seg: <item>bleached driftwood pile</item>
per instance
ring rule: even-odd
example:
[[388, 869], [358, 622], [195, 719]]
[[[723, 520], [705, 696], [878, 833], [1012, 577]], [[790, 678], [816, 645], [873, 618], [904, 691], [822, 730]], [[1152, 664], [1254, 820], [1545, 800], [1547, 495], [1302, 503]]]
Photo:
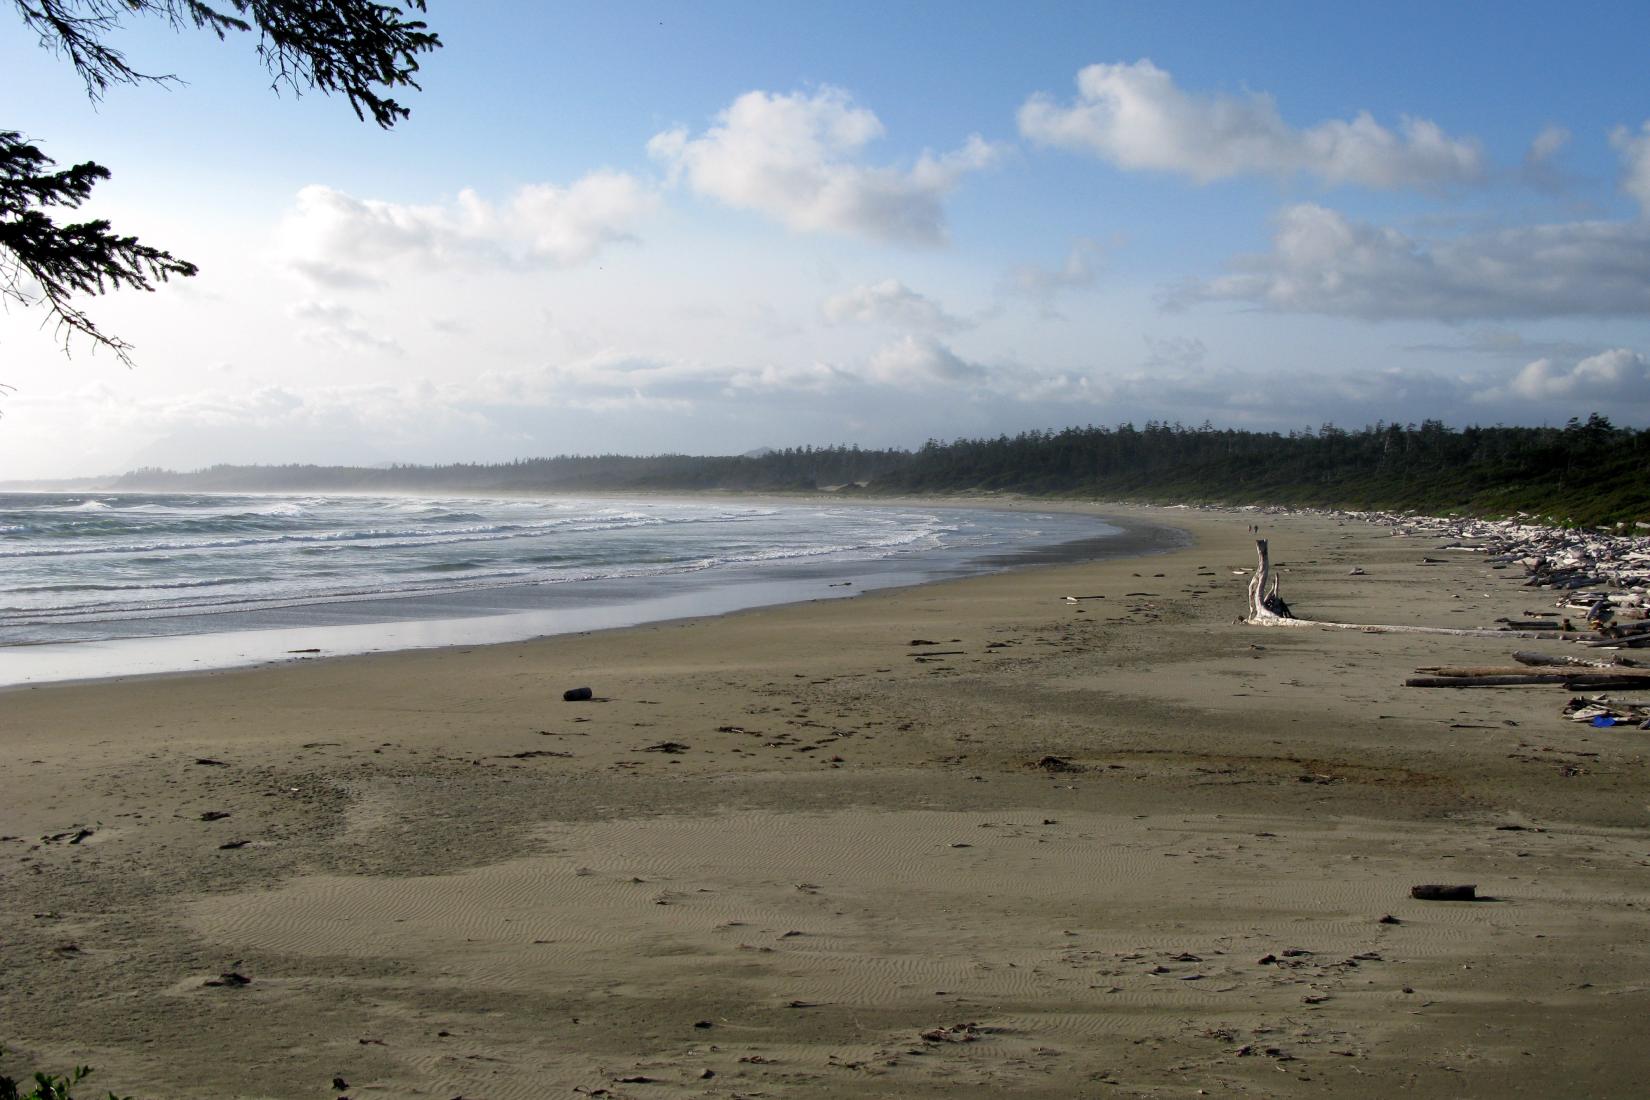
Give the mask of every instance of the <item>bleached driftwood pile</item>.
[[[1650, 537], [1583, 529], [1565, 529], [1507, 520], [1486, 520], [1413, 516], [1374, 512], [1346, 512], [1344, 517], [1392, 527], [1395, 536], [1420, 537], [1441, 540], [1440, 551], [1483, 552], [1492, 565], [1524, 567], [1528, 575], [1525, 585], [1565, 591], [1599, 590], [1613, 605], [1642, 608], [1650, 604], [1645, 592], [1650, 588]], [[1590, 606], [1580, 594], [1564, 602], [1578, 609]]]
[[[1250, 580], [1248, 623], [1271, 626], [1312, 626], [1386, 633], [1418, 633], [1573, 641], [1592, 647], [1619, 649], [1650, 648], [1650, 538], [1597, 532], [1571, 531], [1513, 522], [1430, 518], [1373, 513], [1340, 513], [1346, 518], [1393, 526], [1395, 535], [1442, 540], [1437, 550], [1484, 553], [1493, 568], [1523, 567], [1527, 586], [1558, 591], [1554, 612], [1527, 612], [1533, 619], [1509, 622], [1499, 630], [1335, 623], [1295, 618], [1279, 594], [1279, 581], [1270, 566], [1267, 540], [1257, 539], [1258, 566]], [[1513, 654], [1518, 666], [1424, 667], [1405, 686], [1427, 688], [1515, 687], [1553, 683], [1572, 691], [1601, 690], [1650, 691], [1650, 668], [1621, 655], [1600, 659], [1521, 652]], [[1650, 730], [1650, 704], [1598, 696], [1572, 699], [1565, 716], [1596, 725], [1632, 724]], [[1575, 629], [1567, 612], [1584, 621], [1586, 629]]]
[[1290, 627], [1316, 627], [1378, 633], [1415, 633], [1473, 637], [1580, 640], [1594, 640], [1605, 636], [1594, 632], [1580, 632], [1545, 629], [1467, 629], [1406, 625], [1346, 623], [1296, 618], [1281, 597], [1278, 577], [1271, 570], [1267, 539], [1257, 539], [1258, 565], [1250, 580], [1247, 622], [1252, 625]]
[[[1549, 637], [1573, 636], [1568, 640], [1584, 640], [1599, 644], [1633, 644], [1627, 636], [1639, 633], [1633, 626], [1650, 615], [1650, 536], [1551, 527], [1514, 520], [1487, 520], [1453, 517], [1427, 517], [1385, 512], [1332, 512], [1339, 519], [1391, 527], [1393, 536], [1436, 540], [1435, 551], [1482, 553], [1491, 568], [1522, 568], [1526, 587], [1545, 588], [1561, 594], [1553, 605], [1566, 622], [1527, 624]], [[1250, 622], [1275, 625], [1282, 621], [1297, 622], [1286, 612], [1280, 617], [1265, 607], [1265, 599], [1277, 597], [1276, 579], [1262, 582], [1259, 573], [1267, 570], [1266, 550], [1260, 545], [1261, 568], [1251, 582]], [[1571, 616], [1586, 626], [1582, 629], [1567, 628]], [[1650, 647], [1650, 636], [1641, 643]]]

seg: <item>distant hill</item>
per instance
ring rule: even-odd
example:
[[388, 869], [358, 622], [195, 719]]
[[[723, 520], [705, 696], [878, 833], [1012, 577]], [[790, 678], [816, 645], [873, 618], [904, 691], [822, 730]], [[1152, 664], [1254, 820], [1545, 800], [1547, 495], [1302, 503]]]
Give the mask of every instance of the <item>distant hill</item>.
[[92, 491], [109, 488], [114, 479], [110, 477], [84, 477], [64, 479], [24, 479], [0, 481], [0, 492], [53, 492], [66, 493]]

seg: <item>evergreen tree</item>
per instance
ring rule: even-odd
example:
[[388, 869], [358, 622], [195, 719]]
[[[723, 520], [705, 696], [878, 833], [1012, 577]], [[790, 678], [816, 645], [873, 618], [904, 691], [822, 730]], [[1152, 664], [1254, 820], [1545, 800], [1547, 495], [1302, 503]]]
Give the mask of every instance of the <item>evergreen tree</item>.
[[[381, 3], [368, 0], [58, 0], [12, 0], [26, 28], [36, 34], [41, 45], [67, 60], [83, 79], [90, 99], [99, 100], [113, 84], [174, 83], [176, 76], [143, 73], [106, 40], [129, 17], [163, 18], [177, 28], [204, 30], [222, 39], [257, 30], [257, 54], [280, 88], [343, 94], [359, 118], [389, 129], [410, 113], [390, 96], [397, 87], [417, 88], [418, 55], [440, 47], [439, 39], [415, 14], [425, 10], [424, 0]], [[110, 170], [90, 160], [62, 170], [35, 144], [18, 131], [0, 130], [0, 299], [44, 308], [66, 342], [77, 332], [129, 362], [129, 344], [99, 329], [73, 299], [121, 288], [148, 290], [171, 277], [195, 275], [196, 265], [114, 231], [107, 221], [58, 221], [62, 211], [78, 208]]]

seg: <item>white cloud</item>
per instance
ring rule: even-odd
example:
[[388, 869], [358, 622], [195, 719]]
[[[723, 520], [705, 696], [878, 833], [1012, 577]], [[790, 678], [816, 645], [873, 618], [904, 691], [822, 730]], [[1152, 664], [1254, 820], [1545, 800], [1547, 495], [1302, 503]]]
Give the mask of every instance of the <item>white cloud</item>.
[[1404, 350], [1415, 352], [1442, 352], [1448, 354], [1468, 353], [1477, 355], [1528, 360], [1531, 356], [1552, 357], [1584, 358], [1602, 350], [1601, 345], [1571, 340], [1541, 340], [1528, 338], [1516, 331], [1506, 328], [1486, 327], [1468, 333], [1462, 340], [1404, 345]]
[[1042, 314], [1050, 319], [1062, 317], [1055, 308], [1055, 300], [1065, 292], [1089, 287], [1097, 281], [1103, 251], [1100, 243], [1086, 236], [1075, 239], [1063, 262], [1056, 268], [1046, 268], [1031, 264], [1020, 264], [1009, 270], [1002, 286], [1006, 292], [1028, 298], [1039, 304]]
[[1195, 95], [1177, 88], [1171, 74], [1145, 59], [1133, 63], [1095, 64], [1078, 71], [1076, 100], [1066, 107], [1041, 94], [1028, 99], [1018, 113], [1021, 134], [1035, 142], [1093, 153], [1123, 168], [1177, 172], [1203, 183], [1242, 174], [1285, 176], [1304, 172], [1332, 185], [1351, 184], [1377, 188], [1427, 187], [1476, 181], [1483, 175], [1483, 157], [1477, 142], [1452, 138], [1432, 121], [1404, 116], [1397, 134], [1363, 111], [1350, 120], [1330, 119], [1300, 130], [1285, 123], [1271, 95]]
[[1626, 127], [1618, 127], [1611, 133], [1611, 143], [1620, 152], [1623, 162], [1622, 189], [1637, 201], [1646, 217], [1650, 217], [1650, 121], [1646, 121], [1636, 134]]
[[280, 249], [290, 266], [313, 281], [338, 289], [374, 285], [381, 281], [379, 272], [386, 264], [410, 258], [432, 266], [474, 256], [482, 239], [479, 200], [467, 190], [453, 207], [420, 206], [359, 199], [328, 187], [310, 184], [297, 193], [294, 210], [280, 228]]
[[1554, 163], [1556, 156], [1571, 142], [1572, 134], [1568, 129], [1555, 125], [1548, 125], [1541, 130], [1532, 141], [1524, 156], [1519, 178], [1528, 185], [1550, 193], [1557, 193], [1566, 189], [1567, 177]]
[[929, 399], [991, 402], [1004, 399], [1021, 402], [1085, 400], [1091, 394], [1087, 377], [1010, 363], [989, 365], [969, 359], [932, 335], [908, 333], [885, 343], [860, 362], [849, 365], [810, 360], [739, 365], [630, 356], [611, 351], [526, 372], [486, 373], [467, 387], [468, 397], [450, 399], [480, 405], [570, 404], [579, 407], [613, 408], [621, 401], [680, 401], [684, 409], [722, 403], [731, 397], [772, 402], [774, 407], [822, 409], [815, 399], [828, 396], [839, 402], [838, 409], [863, 409], [867, 395], [898, 402], [890, 390]]
[[1548, 160], [1570, 142], [1572, 135], [1568, 129], [1555, 125], [1548, 125], [1542, 129], [1532, 141], [1527, 156], [1536, 160]]
[[1144, 365], [1149, 368], [1160, 369], [1192, 370], [1200, 366], [1207, 356], [1207, 347], [1200, 338], [1185, 336], [1153, 337], [1147, 336], [1146, 341], [1149, 353]]
[[1169, 290], [1163, 304], [1174, 307], [1202, 301], [1238, 301], [1277, 311], [1355, 316], [1368, 319], [1423, 318], [1453, 321], [1488, 318], [1534, 318], [1568, 316], [1642, 316], [1650, 314], [1650, 223], [1582, 222], [1519, 227], [1433, 240], [1409, 236], [1395, 229], [1352, 222], [1340, 213], [1313, 203], [1287, 207], [1279, 217], [1271, 253], [1238, 259], [1235, 273], [1207, 280], [1191, 280]]
[[409, 266], [431, 268], [460, 264], [575, 266], [590, 261], [604, 246], [633, 238], [634, 229], [657, 207], [658, 197], [631, 175], [600, 170], [586, 175], [567, 187], [536, 183], [521, 188], [503, 205], [494, 205], [467, 188], [446, 205], [413, 205], [358, 198], [319, 184], [299, 190], [293, 211], [280, 228], [280, 250], [288, 266], [315, 283], [338, 289], [380, 285], [388, 271]]
[[683, 412], [703, 402], [718, 403], [730, 398], [756, 395], [821, 394], [860, 383], [857, 374], [819, 362], [730, 364], [691, 359], [669, 359], [605, 350], [532, 369], [485, 371], [466, 383], [448, 385], [444, 397], [455, 404], [479, 407], [614, 409], [629, 406], [661, 409], [666, 403]]
[[819, 395], [837, 391], [859, 383], [859, 379], [851, 372], [833, 364], [817, 361], [793, 364], [771, 363], [737, 373], [728, 379], [728, 388], [734, 392], [775, 394], [788, 393]]
[[940, 341], [931, 338], [906, 335], [878, 350], [869, 360], [867, 377], [875, 382], [904, 387], [921, 387], [935, 383], [978, 383], [986, 381], [991, 372], [985, 366], [965, 360]]
[[1642, 354], [1627, 348], [1614, 348], [1565, 366], [1545, 357], [1526, 364], [1513, 378], [1507, 388], [1513, 395], [1534, 401], [1556, 398], [1579, 398], [1603, 401], [1637, 403], [1650, 402], [1650, 360]]
[[820, 305], [824, 317], [833, 324], [853, 323], [886, 325], [899, 328], [944, 331], [968, 327], [966, 322], [946, 312], [938, 303], [906, 286], [897, 279], [887, 279], [876, 283], [861, 285], [828, 298]]
[[826, 87], [810, 95], [747, 91], [717, 116], [714, 125], [697, 138], [680, 128], [656, 134], [647, 147], [651, 155], [668, 166], [673, 180], [684, 179], [693, 190], [736, 208], [758, 211], [797, 231], [857, 234], [878, 240], [921, 245], [943, 244], [946, 236], [942, 199], [965, 174], [993, 162], [998, 152], [975, 134], [960, 149], [940, 155], [924, 152], [910, 169], [862, 164], [858, 159], [867, 144], [885, 133], [879, 118], [869, 109], [855, 106], [845, 91]]
[[309, 341], [346, 350], [378, 352], [401, 355], [404, 351], [394, 339], [377, 335], [368, 329], [359, 314], [349, 307], [338, 303], [312, 300], [298, 303], [288, 310], [288, 315], [303, 324], [298, 335]]
[[505, 238], [523, 239], [530, 257], [558, 266], [572, 266], [588, 261], [607, 244], [632, 239], [632, 228], [655, 209], [658, 199], [629, 174], [601, 170], [586, 175], [565, 189], [547, 184], [531, 184], [520, 189], [511, 200], [504, 232]]
[[1087, 394], [1088, 381], [1084, 377], [1008, 363], [991, 365], [971, 360], [932, 335], [908, 333], [885, 343], [860, 362], [850, 365], [811, 360], [734, 365], [694, 360], [672, 360], [608, 352], [523, 372], [486, 372], [466, 387], [467, 396], [449, 395], [451, 400], [480, 405], [574, 404], [581, 407], [595, 399], [608, 408], [617, 400], [678, 400], [692, 405], [721, 402], [730, 397], [795, 402], [832, 394], [852, 407], [869, 393], [894, 391], [967, 400], [1070, 400]]
[[1399, 423], [1438, 417], [1455, 424], [1472, 422], [1486, 411], [1470, 404], [1473, 381], [1425, 370], [1387, 367], [1348, 374], [1295, 370], [1254, 370], [1200, 364], [1155, 364], [1143, 369], [1099, 374], [1088, 381], [1087, 398], [1104, 419], [1141, 421], [1149, 418], [1192, 425], [1208, 420], [1216, 425], [1268, 430], [1314, 428], [1329, 421], [1345, 427], [1360, 427], [1382, 419]]

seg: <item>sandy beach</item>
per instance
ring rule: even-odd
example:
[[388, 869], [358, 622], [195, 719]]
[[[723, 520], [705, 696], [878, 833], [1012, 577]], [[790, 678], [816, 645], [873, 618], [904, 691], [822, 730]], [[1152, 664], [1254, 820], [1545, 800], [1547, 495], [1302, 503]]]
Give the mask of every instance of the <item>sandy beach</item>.
[[[3, 1069], [94, 1064], [93, 1087], [144, 1098], [986, 1096], [1631, 1096], [1650, 1088], [1650, 786], [1650, 734], [1565, 722], [1562, 687], [1453, 691], [1402, 687], [1420, 665], [1504, 663], [1514, 640], [1250, 627], [1240, 622], [1258, 522], [1297, 614], [1348, 622], [1484, 626], [1552, 601], [1474, 556], [1332, 517], [1094, 506], [1099, 514], [1190, 532], [1184, 549], [535, 642], [316, 660], [210, 674], [40, 686], [0, 693], [0, 939]], [[1477, 903], [1412, 901], [1415, 883], [1476, 883]]]

